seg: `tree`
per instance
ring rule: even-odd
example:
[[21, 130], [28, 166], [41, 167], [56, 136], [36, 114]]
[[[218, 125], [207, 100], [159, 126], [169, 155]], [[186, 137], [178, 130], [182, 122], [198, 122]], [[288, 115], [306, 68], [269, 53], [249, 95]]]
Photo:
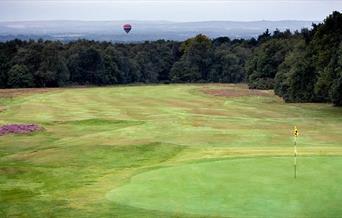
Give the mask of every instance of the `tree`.
[[90, 47], [86, 48], [82, 48], [76, 53], [71, 55], [68, 60], [68, 65], [70, 72], [72, 82], [84, 85], [85, 84], [91, 84], [102, 85], [108, 83], [107, 78], [103, 77], [104, 71], [104, 66], [103, 57], [99, 50], [94, 47]]
[[342, 43], [341, 41], [338, 52], [338, 59], [336, 69], [336, 78], [333, 82], [330, 91], [330, 97], [332, 102], [337, 106], [342, 106]]
[[37, 87], [42, 87], [43, 85], [38, 71], [40, 67], [42, 54], [42, 50], [44, 46], [42, 42], [38, 42], [30, 41], [27, 45], [22, 47], [18, 49], [15, 56], [11, 59], [11, 61], [10, 65], [13, 66], [17, 64], [26, 66], [29, 72], [29, 73], [33, 75], [34, 83]]
[[191, 63], [188, 62], [184, 60], [183, 61], [179, 61], [174, 64], [171, 70], [170, 76], [172, 82], [196, 82], [200, 80], [201, 78], [200, 70], [195, 66], [192, 66]]
[[243, 49], [237, 46], [233, 47], [228, 44], [222, 44], [221, 46], [215, 49], [213, 57], [213, 63], [214, 63], [211, 67], [211, 69], [208, 80], [212, 82], [235, 83], [242, 82], [245, 77], [245, 73], [243, 65], [244, 65], [244, 61], [242, 60], [244, 55]]
[[266, 29], [266, 30], [263, 34], [259, 35], [257, 40], [259, 41], [257, 42], [261, 42], [261, 43], [266, 41], [270, 39], [271, 37], [271, 33], [270, 35], [269, 29]]
[[283, 97], [286, 102], [307, 102], [315, 100], [314, 90], [314, 86], [316, 81], [316, 75], [312, 65], [311, 55], [311, 51], [307, 48], [304, 40], [300, 40], [295, 43], [293, 51], [292, 51], [287, 54], [283, 63], [279, 66], [278, 71], [275, 78], [275, 94]]
[[11, 68], [8, 73], [8, 86], [12, 88], [21, 88], [34, 87], [35, 84], [34, 83], [32, 74], [30, 73], [28, 68], [24, 65], [21, 65], [17, 64], [12, 67]]
[[103, 79], [107, 82], [104, 84], [113, 84], [120, 83], [121, 79], [121, 72], [119, 68], [119, 59], [120, 55], [118, 51], [112, 46], [109, 46], [105, 49], [104, 54], [104, 67], [103, 76], [107, 78]]
[[212, 43], [213, 45], [213, 46], [217, 47], [222, 45], [223, 44], [229, 44], [231, 41], [229, 37], [217, 37], [219, 38], [215, 38]]
[[[6, 60], [7, 62], [5, 55], [1, 52], [0, 55], [0, 88], [5, 88], [7, 85], [7, 65]], [[0, 43], [1, 48], [0, 46], [0, 51], [4, 51], [3, 50], [1, 45]]]
[[[179, 79], [186, 79], [182, 82], [195, 82], [200, 81], [207, 80], [210, 70], [210, 66], [212, 63], [212, 45], [210, 39], [206, 36], [200, 34], [193, 38], [187, 40], [181, 45], [180, 49], [183, 54], [182, 58], [172, 67], [171, 71], [172, 77], [171, 75], [173, 81], [177, 77], [177, 82], [181, 82]], [[184, 70], [184, 76], [180, 76], [180, 70]]]
[[7, 79], [8, 75], [7, 74], [13, 64], [12, 61], [11, 61], [16, 54], [18, 49], [26, 44], [27, 43], [20, 40], [13, 40], [5, 43], [0, 43], [0, 88], [5, 88], [8, 86], [7, 83]]
[[333, 83], [331, 90], [331, 99], [333, 103], [337, 106], [342, 106], [342, 72], [340, 71], [338, 75], [336, 80]]
[[291, 45], [295, 42], [293, 40], [287, 39], [272, 39], [265, 42], [255, 49], [250, 59], [247, 60], [246, 64], [246, 68], [248, 83], [249, 87], [253, 89], [274, 89], [274, 79], [278, 70], [279, 65], [284, 61], [286, 54], [292, 49]]
[[342, 14], [335, 11], [325, 19], [323, 23], [316, 26], [313, 30], [314, 33], [311, 42], [310, 40], [310, 45], [313, 51], [314, 66], [318, 76], [317, 81], [315, 85], [315, 92], [316, 96], [319, 101], [330, 101], [330, 95], [333, 83], [337, 78], [338, 74], [336, 70], [338, 62], [338, 51], [340, 44], [342, 40]]
[[69, 71], [66, 64], [64, 57], [60, 54], [59, 50], [61, 50], [61, 44], [55, 43], [47, 43], [42, 50], [42, 61], [38, 70], [35, 75], [41, 86], [45, 87], [45, 86], [49, 87], [62, 86], [68, 83], [70, 75]]

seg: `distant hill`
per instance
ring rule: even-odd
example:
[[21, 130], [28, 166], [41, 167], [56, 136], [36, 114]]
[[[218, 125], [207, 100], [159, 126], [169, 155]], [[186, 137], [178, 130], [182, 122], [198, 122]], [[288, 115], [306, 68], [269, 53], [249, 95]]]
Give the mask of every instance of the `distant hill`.
[[[182, 22], [156, 21], [136, 21], [133, 20], [129, 21], [32, 21], [10, 22], [0, 22], [0, 41], [4, 41], [16, 38], [25, 39], [36, 39], [40, 38], [54, 40], [61, 40], [66, 41], [75, 40], [81, 38], [97, 40], [101, 41], [103, 40], [119, 42], [128, 42], [163, 39], [170, 40], [183, 40], [198, 34], [202, 33], [212, 38], [223, 36], [227, 36], [231, 38], [247, 38], [256, 37], [267, 29], [273, 31], [277, 28], [281, 30], [289, 29], [292, 31], [311, 27], [312, 23], [318, 23], [315, 21], [298, 21], [294, 20], [272, 21], [255, 21], [249, 22], [227, 21]], [[129, 22], [133, 27], [132, 31], [127, 35], [122, 29], [122, 25]]]

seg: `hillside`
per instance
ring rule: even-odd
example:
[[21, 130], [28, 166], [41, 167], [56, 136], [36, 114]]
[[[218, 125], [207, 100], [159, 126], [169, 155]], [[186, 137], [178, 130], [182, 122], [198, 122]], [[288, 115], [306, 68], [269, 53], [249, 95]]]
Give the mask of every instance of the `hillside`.
[[[199, 217], [218, 216], [237, 217], [338, 217], [342, 212], [338, 202], [342, 202], [341, 173], [337, 173], [342, 166], [342, 109], [325, 104], [286, 104], [271, 91], [250, 90], [244, 85], [212, 84], [184, 85], [126, 86], [95, 88], [77, 88], [0, 90], [0, 125], [14, 123], [32, 123], [41, 126], [45, 130], [29, 134], [13, 135], [0, 135], [0, 217]], [[292, 129], [296, 124], [300, 132], [298, 139], [298, 179], [293, 179], [293, 144]]]
[[[268, 28], [272, 31], [276, 29], [282, 30], [289, 29], [293, 31], [305, 28], [310, 28], [312, 23], [318, 23], [315, 21], [297, 21], [293, 20], [281, 21], [253, 21], [249, 22], [227, 21], [182, 22], [154, 21], [144, 21], [127, 20], [123, 21], [34, 21], [12, 22], [0, 22], [0, 41], [15, 39], [13, 38], [27, 39], [31, 38], [36, 39], [40, 38], [54, 40], [62, 40], [66, 41], [73, 40], [80, 38], [121, 42], [155, 40], [161, 39], [181, 41], [201, 33], [213, 38], [223, 36], [227, 36], [231, 38], [247, 38], [256, 37]], [[122, 24], [129, 23], [133, 25], [133, 29], [130, 34], [126, 34], [122, 29]]]

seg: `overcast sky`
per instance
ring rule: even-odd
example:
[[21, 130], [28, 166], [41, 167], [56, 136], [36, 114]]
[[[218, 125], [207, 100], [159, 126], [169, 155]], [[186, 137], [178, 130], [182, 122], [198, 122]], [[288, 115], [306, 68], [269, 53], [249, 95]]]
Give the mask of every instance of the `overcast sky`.
[[342, 0], [173, 0], [74, 0], [0, 0], [0, 21], [41, 20], [158, 20], [181, 21], [229, 20], [240, 21], [263, 20], [300, 20], [321, 21], [334, 10], [342, 11]]

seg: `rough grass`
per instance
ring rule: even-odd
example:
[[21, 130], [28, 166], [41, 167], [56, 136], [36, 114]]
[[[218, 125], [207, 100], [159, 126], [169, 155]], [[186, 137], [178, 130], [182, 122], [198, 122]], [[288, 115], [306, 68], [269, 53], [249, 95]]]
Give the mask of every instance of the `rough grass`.
[[[137, 217], [205, 217], [219, 214], [212, 212], [196, 212], [185, 209], [176, 210], [172, 208], [168, 210], [153, 207], [139, 208], [124, 202], [106, 198], [111, 191], [124, 186], [135, 176], [166, 167], [181, 167], [188, 164], [240, 157], [268, 157], [292, 155], [292, 144], [291, 129], [296, 125], [299, 129], [298, 149], [300, 156], [342, 156], [342, 110], [327, 104], [286, 104], [271, 92], [260, 94], [251, 93], [242, 85], [203, 85], [175, 85], [57, 89], [31, 92], [20, 94], [26, 90], [13, 90], [10, 98], [0, 97], [0, 125], [10, 123], [35, 123], [44, 127], [45, 131], [27, 135], [12, 135], [0, 136], [0, 217]], [[216, 96], [202, 90], [222, 90], [223, 94], [233, 90], [234, 94], [241, 92], [239, 96]], [[267, 216], [274, 216], [274, 212], [260, 205], [260, 209]], [[249, 215], [258, 215], [257, 211], [251, 208]], [[224, 186], [225, 182], [218, 179], [214, 183]], [[332, 176], [337, 174], [332, 170], [326, 174]], [[228, 210], [219, 215], [229, 216]], [[326, 185], [332, 183], [327, 175]], [[226, 161], [231, 170], [237, 171], [238, 167], [230, 167]], [[160, 195], [161, 202], [165, 196]], [[193, 205], [188, 207], [196, 207], [196, 201]], [[10, 91], [0, 91], [5, 94]], [[170, 188], [166, 183], [164, 188]], [[237, 216], [244, 215], [236, 212]], [[194, 177], [194, 181], [201, 179]]]

